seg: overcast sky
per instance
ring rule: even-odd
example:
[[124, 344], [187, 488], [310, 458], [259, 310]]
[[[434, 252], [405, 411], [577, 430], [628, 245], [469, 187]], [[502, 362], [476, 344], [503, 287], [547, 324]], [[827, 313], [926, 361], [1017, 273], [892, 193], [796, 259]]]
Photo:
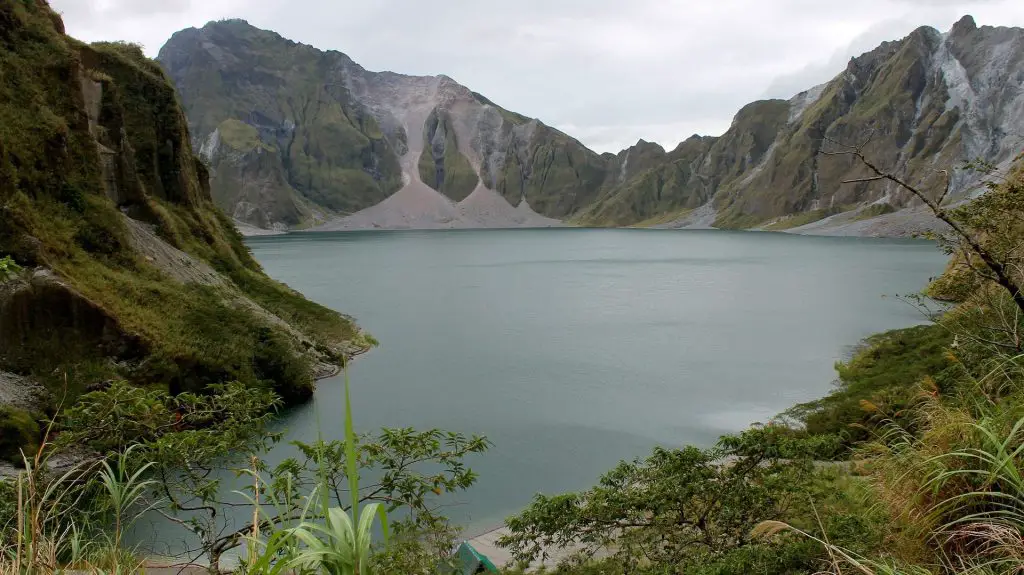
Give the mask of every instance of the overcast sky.
[[257, 27], [272, 29], [293, 40], [344, 52], [368, 69], [427, 75], [446, 74], [504, 107], [556, 126], [598, 151], [618, 151], [642, 138], [670, 148], [693, 133], [718, 135], [725, 131], [739, 106], [761, 97], [787, 97], [835, 76], [851, 56], [869, 50], [884, 40], [901, 38], [921, 24], [945, 31], [963, 14], [973, 14], [979, 25], [1024, 26], [1024, 0], [611, 0], [332, 0], [49, 0], [63, 14], [68, 33], [86, 41], [121, 39], [141, 43], [152, 57], [174, 31], [220, 18], [244, 18]]

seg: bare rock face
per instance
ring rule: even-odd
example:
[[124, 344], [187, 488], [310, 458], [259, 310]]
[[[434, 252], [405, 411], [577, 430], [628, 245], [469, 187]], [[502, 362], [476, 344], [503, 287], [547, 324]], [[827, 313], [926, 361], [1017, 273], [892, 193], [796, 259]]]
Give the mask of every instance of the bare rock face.
[[[586, 225], [666, 225], [693, 220], [698, 207], [702, 225], [712, 213], [716, 227], [748, 228], [782, 223], [797, 214], [828, 216], [883, 202], [892, 211], [914, 206], [911, 196], [889, 184], [841, 185], [842, 181], [862, 174], [848, 159], [821, 157], [824, 142], [868, 143], [864, 150], [884, 166], [925, 187], [940, 185], [938, 171], [978, 157], [999, 165], [1009, 162], [1024, 147], [1024, 29], [980, 27], [967, 15], [944, 34], [926, 26], [853, 59], [833, 80], [785, 100], [756, 101], [740, 109], [726, 134], [716, 137], [692, 136], [670, 151], [642, 140], [618, 154], [596, 154], [565, 134], [501, 107], [446, 76], [426, 77], [367, 71], [342, 53], [320, 51], [234, 20], [175, 33], [158, 58], [178, 86], [195, 139], [211, 166], [213, 196], [234, 219], [267, 230], [321, 225], [323, 229], [548, 225], [563, 219]], [[957, 173], [952, 182], [955, 198], [967, 196], [978, 179], [973, 174]], [[538, 216], [515, 219], [519, 205]], [[485, 195], [489, 210], [475, 210]], [[492, 203], [495, 195], [508, 205]]]

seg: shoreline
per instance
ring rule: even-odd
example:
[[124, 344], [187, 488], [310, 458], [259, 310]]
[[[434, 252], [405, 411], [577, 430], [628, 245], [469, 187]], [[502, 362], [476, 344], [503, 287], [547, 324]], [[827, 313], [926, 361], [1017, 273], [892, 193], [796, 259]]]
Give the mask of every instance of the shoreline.
[[674, 231], [685, 230], [705, 230], [765, 232], [803, 236], [875, 238], [885, 239], [916, 238], [929, 233], [942, 233], [948, 231], [947, 226], [919, 208], [907, 208], [895, 212], [861, 220], [856, 219], [857, 211], [845, 212], [794, 228], [769, 230], [763, 226], [739, 229], [716, 228], [709, 225], [603, 226], [579, 226], [561, 222], [562, 225], [476, 226], [377, 226], [343, 227], [335, 229], [307, 229], [271, 230], [258, 228], [235, 221], [236, 228], [244, 238], [280, 236], [301, 233], [389, 231], [401, 232], [406, 231], [500, 230], [567, 229], [598, 229], [619, 230], [626, 229]]

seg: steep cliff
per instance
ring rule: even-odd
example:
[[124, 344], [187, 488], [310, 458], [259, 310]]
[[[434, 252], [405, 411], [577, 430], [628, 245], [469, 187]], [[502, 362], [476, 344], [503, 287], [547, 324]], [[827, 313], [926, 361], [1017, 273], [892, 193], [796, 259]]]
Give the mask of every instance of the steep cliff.
[[[609, 181], [602, 196], [577, 217], [581, 223], [599, 225], [630, 225], [642, 222], [653, 223], [651, 219], [671, 219], [710, 201], [719, 190], [730, 184], [744, 185], [741, 179], [763, 160], [779, 132], [786, 123], [789, 107], [786, 101], [771, 100], [748, 104], [737, 114], [729, 130], [719, 138], [694, 136], [679, 144], [675, 150], [658, 158], [647, 157], [643, 168], [631, 173], [624, 171], [618, 181]], [[628, 168], [631, 159], [641, 154], [642, 146], [638, 145], [619, 154], [623, 167]]]
[[[830, 81], [785, 101], [754, 102], [740, 111], [725, 135], [707, 142], [705, 152], [694, 138], [683, 143], [661, 166], [611, 190], [579, 217], [585, 223], [622, 225], [637, 222], [709, 200], [716, 213], [715, 226], [745, 228], [768, 224], [776, 230], [831, 216], [839, 223], [914, 205], [911, 196], [895, 186], [877, 183], [841, 184], [866, 173], [852, 158], [820, 155], [820, 151], [838, 151], [841, 145], [860, 145], [867, 156], [924, 189], [945, 186], [941, 171], [978, 158], [1004, 166], [1024, 147], [1024, 136], [1019, 127], [1024, 124], [1024, 29], [978, 27], [968, 15], [943, 34], [931, 28], [923, 27], [901, 40], [887, 43], [850, 61], [847, 69]], [[977, 179], [967, 171], [953, 176], [951, 200], [962, 198], [971, 192]]]
[[[366, 70], [341, 53], [306, 47], [234, 19], [176, 33], [161, 50], [158, 58], [178, 87], [196, 143], [211, 166], [214, 199], [238, 221], [265, 228], [301, 227], [330, 220], [330, 227], [438, 227], [492, 225], [553, 225], [551, 218], [564, 218], [591, 202], [604, 179], [605, 161], [575, 140], [535, 120], [507, 111], [445, 76], [422, 77]], [[246, 126], [245, 146], [225, 146], [225, 126]], [[347, 216], [387, 199], [389, 204], [346, 220]]]
[[[273, 388], [288, 401], [299, 401], [311, 395], [314, 376], [330, 373], [346, 354], [356, 352], [362, 338], [350, 319], [315, 304], [264, 275], [228, 219], [212, 204], [206, 168], [193, 153], [186, 122], [170, 83], [158, 64], [144, 57], [138, 47], [121, 44], [86, 45], [64, 35], [62, 19], [42, 0], [0, 0], [0, 215], [0, 257], [11, 255], [20, 269], [0, 279], [0, 386], [15, 388], [36, 380], [69, 403], [82, 390], [110, 379], [121, 379], [178, 392], [232, 380]], [[4, 389], [0, 397], [22, 395], [15, 389]], [[45, 401], [33, 405], [46, 411]]]
[[[239, 21], [224, 21], [174, 34], [158, 57], [179, 88], [197, 144], [211, 166], [213, 197], [236, 220], [260, 227], [281, 229], [323, 224], [321, 229], [549, 225], [565, 219], [583, 225], [685, 225], [697, 214], [719, 227], [786, 229], [828, 217], [839, 222], [894, 212], [914, 204], [910, 196], [890, 185], [840, 183], [863, 173], [849, 158], [821, 156], [820, 151], [836, 144], [863, 144], [866, 154], [920, 186], [942, 186], [940, 170], [977, 158], [1004, 164], [1024, 145], [1019, 126], [1024, 124], [1024, 30], [978, 26], [967, 16], [945, 34], [926, 27], [851, 60], [833, 80], [785, 100], [756, 101], [739, 110], [725, 135], [689, 138], [669, 152], [644, 141], [617, 154], [598, 155], [564, 133], [503, 108], [445, 76], [422, 77], [366, 71], [342, 53], [318, 51]], [[953, 178], [953, 199], [967, 196], [975, 180], [964, 172]]]

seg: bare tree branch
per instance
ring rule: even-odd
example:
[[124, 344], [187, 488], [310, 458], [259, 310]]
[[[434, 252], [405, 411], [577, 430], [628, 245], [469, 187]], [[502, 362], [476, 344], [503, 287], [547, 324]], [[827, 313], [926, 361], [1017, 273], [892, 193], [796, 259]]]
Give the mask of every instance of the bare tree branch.
[[[865, 156], [861, 148], [844, 145], [828, 140], [847, 150], [846, 152], [820, 152], [826, 155], [851, 155], [876, 176], [872, 179], [863, 181], [887, 180], [908, 191], [924, 203], [938, 219], [947, 224], [955, 233], [982, 261], [993, 274], [995, 282], [1007, 291], [1019, 309], [1024, 311], [1024, 294], [1018, 284], [1011, 276], [1006, 266], [972, 234], [939, 205], [946, 195], [945, 191], [940, 197], [938, 202], [930, 198], [925, 192], [901, 178], [889, 172], [883, 170]], [[949, 187], [949, 178], [947, 178], [947, 192]]]

